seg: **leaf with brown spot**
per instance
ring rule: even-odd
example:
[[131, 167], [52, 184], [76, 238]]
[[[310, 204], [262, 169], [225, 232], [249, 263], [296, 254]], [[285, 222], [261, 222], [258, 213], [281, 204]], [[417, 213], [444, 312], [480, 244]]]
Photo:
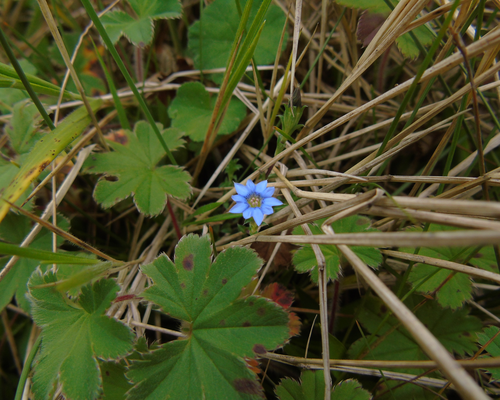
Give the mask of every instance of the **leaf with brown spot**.
[[252, 250], [241, 247], [230, 248], [220, 253], [212, 264], [209, 236], [200, 237], [189, 235], [181, 240], [176, 248], [174, 263], [163, 254], [151, 264], [142, 267], [142, 271], [155, 283], [142, 294], [144, 298], [157, 304], [172, 317], [183, 320], [183, 326], [187, 327], [188, 337], [181, 341], [170, 342], [145, 357], [144, 361], [133, 363], [127, 376], [136, 384], [129, 394], [129, 399], [187, 398], [198, 399], [204, 398], [253, 399], [262, 398], [262, 390], [253, 370], [249, 369], [245, 360], [255, 356], [256, 342], [261, 353], [284, 344], [289, 336], [289, 317], [282, 307], [263, 297], [256, 296], [240, 297], [243, 287], [248, 285], [263, 263]]

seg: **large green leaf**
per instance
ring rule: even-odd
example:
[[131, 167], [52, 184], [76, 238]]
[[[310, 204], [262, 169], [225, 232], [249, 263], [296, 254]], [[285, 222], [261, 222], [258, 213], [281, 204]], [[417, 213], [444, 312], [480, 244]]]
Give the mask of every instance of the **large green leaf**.
[[[198, 20], [189, 29], [189, 38], [188, 47], [193, 56], [195, 67], [204, 69], [221, 68], [226, 66], [234, 39], [236, 35], [240, 17], [234, 0], [216, 0], [203, 10], [202, 25]], [[273, 4], [269, 8], [265, 17], [266, 22], [254, 54], [257, 65], [269, 64], [274, 62], [286, 17], [280, 8]], [[253, 20], [263, 0], [253, 0], [249, 21]], [[246, 1], [240, 0], [241, 9], [245, 7]], [[200, 36], [200, 25], [202, 32]]]
[[[159, 166], [159, 162], [166, 154], [150, 125], [144, 121], [140, 121], [135, 124], [134, 132], [126, 130], [124, 144], [109, 141], [110, 146], [116, 151], [92, 155], [84, 165], [83, 172], [117, 177], [117, 181], [110, 181], [104, 177], [99, 180], [94, 191], [94, 197], [104, 208], [108, 208], [122, 200], [132, 195], [139, 211], [147, 215], [156, 215], [162, 212], [166, 204], [168, 195], [183, 199], [190, 195], [190, 176], [187, 172], [176, 166], [167, 165]], [[161, 124], [157, 124], [168, 147], [172, 150], [180, 146], [183, 142], [180, 138], [183, 134], [176, 128], [164, 129]]]
[[[212, 96], [207, 92], [202, 84], [197, 82], [184, 83], [178, 90], [176, 97], [172, 102], [168, 110], [170, 118], [172, 118], [172, 126], [177, 128], [194, 141], [204, 141], [212, 115], [216, 100], [216, 96]], [[237, 99], [233, 98], [230, 102], [223, 121], [218, 133], [223, 135], [228, 134], [236, 130], [246, 113], [246, 108], [244, 104]]]
[[33, 319], [42, 329], [42, 346], [35, 368], [32, 389], [36, 397], [42, 399], [51, 398], [59, 383], [62, 387], [62, 393], [66, 398], [74, 400], [89, 400], [98, 398], [102, 389], [102, 377], [98, 359], [106, 360], [115, 359], [128, 353], [132, 348], [133, 335], [130, 329], [121, 323], [104, 315], [119, 289], [118, 285], [112, 280], [102, 280], [82, 288], [82, 294], [77, 303], [70, 302], [66, 296], [50, 288], [33, 288], [36, 286], [57, 281], [56, 276], [50, 272], [44, 275], [39, 271], [35, 271], [29, 282]]
[[[453, 309], [460, 307], [468, 300], [472, 298], [472, 282], [469, 275], [425, 264], [418, 264], [413, 267], [408, 279], [411, 285], [418, 288], [417, 292], [435, 294], [438, 301], [443, 307], [449, 307]], [[448, 261], [461, 262], [464, 257], [468, 256], [473, 249], [469, 249], [461, 247], [440, 247], [438, 248], [421, 248], [418, 254], [439, 259]], [[480, 268], [492, 271], [494, 270], [496, 262], [494, 251], [492, 246], [486, 246], [474, 257], [469, 262], [469, 263]], [[432, 224], [429, 229], [430, 232], [449, 231], [455, 231], [457, 228], [442, 225]], [[405, 248], [400, 250], [410, 253], [414, 253], [415, 248]], [[411, 231], [422, 231], [415, 228]]]
[[[294, 266], [297, 271], [303, 273], [311, 271], [311, 277], [314, 282], [318, 282], [317, 261], [311, 246], [312, 245], [306, 244], [294, 254], [293, 259]], [[367, 217], [352, 216], [333, 222], [332, 227], [335, 233], [351, 233], [377, 231], [369, 228], [371, 222]], [[340, 270], [340, 264], [342, 257], [340, 252], [336, 246], [331, 246], [321, 245], [320, 248], [325, 257], [326, 265], [326, 274], [329, 279], [336, 279]], [[375, 248], [356, 246], [350, 248], [368, 265], [372, 267], [377, 267], [382, 261], [382, 256], [379, 249]], [[323, 232], [320, 227], [325, 220], [321, 219], [314, 224], [308, 224], [313, 234], [321, 235]], [[304, 231], [300, 226], [294, 229], [293, 233], [297, 235], [304, 235]]]
[[142, 271], [155, 283], [142, 294], [145, 298], [157, 304], [172, 317], [182, 320], [186, 339], [171, 342], [144, 356], [144, 360], [133, 363], [128, 376], [136, 385], [129, 393], [129, 399], [162, 399], [169, 398], [202, 399], [246, 399], [261, 398], [262, 390], [254, 374], [246, 365], [242, 357], [250, 357], [281, 345], [288, 337], [288, 315], [280, 306], [264, 298], [255, 296], [239, 298], [243, 287], [248, 284], [261, 266], [261, 261], [252, 250], [240, 247], [233, 247], [219, 254], [212, 264], [209, 238], [190, 235], [180, 240], [175, 253], [175, 264], [163, 254], [151, 264], [142, 267]]
[[182, 7], [179, 0], [127, 0], [136, 15], [132, 16], [122, 11], [112, 11], [102, 16], [101, 20], [112, 42], [116, 43], [121, 36], [123, 35], [136, 46], [143, 47], [149, 44], [153, 38], [154, 20], [158, 19], [179, 18], [182, 13]]

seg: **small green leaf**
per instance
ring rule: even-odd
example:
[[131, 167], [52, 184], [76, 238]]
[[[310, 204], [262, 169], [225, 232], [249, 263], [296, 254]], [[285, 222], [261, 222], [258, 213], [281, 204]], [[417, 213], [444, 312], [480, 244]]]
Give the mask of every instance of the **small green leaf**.
[[77, 303], [72, 303], [62, 294], [50, 288], [32, 288], [36, 286], [57, 281], [56, 276], [50, 272], [43, 276], [39, 270], [34, 272], [29, 283], [33, 319], [42, 329], [42, 343], [38, 361], [35, 366], [32, 389], [37, 398], [51, 398], [59, 382], [62, 386], [62, 394], [67, 398], [78, 400], [96, 399], [101, 394], [102, 378], [98, 358], [105, 360], [115, 359], [128, 353], [132, 348], [133, 335], [130, 329], [121, 323], [104, 315], [119, 289], [118, 285], [112, 280], [102, 280], [82, 288], [82, 294]]
[[[16, 262], [13, 268], [0, 283], [0, 311], [10, 302], [14, 294], [19, 307], [28, 312], [30, 308], [29, 302], [25, 296], [28, 290], [27, 283], [32, 273], [41, 262], [37, 259], [22, 257]], [[20, 244], [30, 231], [31, 227], [29, 219], [23, 216], [12, 213], [9, 213], [0, 226], [0, 239], [16, 244]], [[43, 250], [51, 254], [52, 244], [52, 234], [48, 230], [44, 228], [26, 250]], [[57, 226], [64, 230], [69, 230], [69, 223], [67, 219], [60, 216], [57, 217]], [[5, 257], [0, 262], [2, 266], [7, 263], [10, 257]], [[58, 237], [57, 245], [60, 246], [64, 242], [62, 238]]]
[[41, 123], [42, 119], [35, 105], [29, 102], [18, 102], [13, 108], [13, 115], [5, 129], [6, 132], [9, 137], [12, 147], [16, 152], [19, 155], [27, 153], [42, 136], [38, 131], [38, 125]]
[[[306, 244], [294, 254], [293, 261], [296, 271], [303, 273], [311, 271], [311, 277], [314, 282], [318, 282], [317, 263], [316, 258], [310, 245]], [[333, 223], [332, 227], [335, 233], [351, 233], [377, 231], [374, 229], [369, 229], [370, 221], [367, 217], [351, 216], [339, 220]], [[326, 264], [325, 268], [328, 279], [336, 279], [340, 270], [341, 254], [336, 246], [327, 246], [321, 245], [320, 247], [325, 257]], [[375, 268], [382, 262], [382, 256], [379, 250], [375, 248], [356, 246], [350, 248], [368, 265]], [[321, 219], [314, 224], [308, 224], [313, 234], [321, 235], [323, 232], [320, 227], [325, 220]], [[297, 235], [304, 235], [304, 231], [300, 226], [294, 229], [293, 233]]]
[[[325, 384], [323, 371], [302, 371], [301, 378], [301, 384], [289, 378], [283, 379], [276, 388], [276, 394], [280, 400], [324, 400]], [[339, 382], [336, 386], [332, 388], [331, 400], [368, 400], [371, 398], [370, 393], [363, 389], [361, 385], [357, 380], [349, 379]]]
[[186, 339], [169, 342], [157, 350], [145, 355], [142, 361], [132, 363], [128, 376], [136, 384], [129, 394], [129, 399], [150, 399], [177, 398], [196, 399], [207, 398], [250, 399], [262, 397], [262, 390], [253, 372], [246, 365], [242, 357], [250, 357], [283, 344], [288, 337], [288, 315], [280, 306], [264, 298], [255, 296], [239, 298], [243, 287], [248, 285], [262, 264], [254, 252], [243, 247], [234, 247], [221, 252], [212, 264], [209, 238], [190, 235], [180, 240], [175, 253], [175, 264], [163, 254], [152, 263], [142, 267], [142, 271], [155, 283], [143, 293], [144, 298], [154, 302], [172, 317], [183, 320], [184, 332], [188, 335]]
[[340, 382], [335, 386], [332, 393], [331, 400], [342, 400], [346, 399], [353, 400], [370, 400], [371, 398], [370, 393], [363, 389], [360, 383], [353, 379], [349, 379]]
[[[225, 67], [229, 57], [234, 39], [237, 33], [240, 17], [234, 0], [216, 0], [203, 10], [202, 32], [200, 41], [200, 21], [195, 22], [189, 29], [188, 38], [189, 36], [188, 46], [193, 58], [196, 68], [208, 69]], [[254, 54], [257, 65], [270, 64], [274, 62], [286, 16], [280, 8], [273, 4], [269, 8], [265, 17], [266, 22]], [[263, 0], [254, 0], [250, 14], [249, 21], [254, 19]], [[240, 1], [241, 9], [245, 7], [246, 1]]]
[[146, 1], [136, 0], [127, 0], [136, 15], [132, 16], [120, 10], [110, 12], [102, 16], [101, 20], [112, 42], [116, 43], [123, 34], [130, 42], [139, 47], [143, 47], [151, 43], [153, 36], [154, 25], [153, 21], [157, 19], [180, 18], [182, 13], [182, 7], [179, 0], [150, 0]]
[[[204, 86], [198, 82], [190, 82], [182, 85], [178, 90], [175, 98], [169, 107], [168, 112], [171, 119], [172, 117], [172, 126], [177, 128], [194, 141], [204, 141], [216, 101], [216, 95], [211, 96], [206, 90]], [[228, 134], [236, 130], [246, 114], [246, 109], [244, 104], [237, 99], [233, 98], [230, 103], [219, 131], [221, 135]]]
[[[418, 287], [417, 291], [421, 293], [435, 293], [438, 301], [443, 307], [449, 307], [453, 309], [460, 307], [468, 300], [472, 298], [472, 282], [469, 275], [425, 264], [418, 264], [413, 267], [408, 280], [413, 287]], [[459, 262], [473, 250], [460, 247], [441, 247], [439, 248], [421, 248], [418, 254], [448, 261]], [[495, 255], [492, 246], [487, 246], [482, 249], [469, 263], [483, 269], [492, 270], [496, 263]], [[450, 231], [454, 231], [458, 228], [435, 224], [430, 225], [429, 232]], [[415, 248], [404, 248], [400, 250], [409, 253], [414, 253]], [[421, 229], [414, 228], [410, 231], [421, 231]]]
[[[499, 328], [494, 326], [486, 327], [483, 332], [477, 334], [479, 344], [482, 346], [486, 345], [486, 343], [490, 342], [485, 350], [493, 357], [500, 357], [500, 335], [497, 335], [500, 330]], [[500, 368], [488, 368], [487, 370], [492, 376], [495, 380], [500, 381]], [[497, 336], [491, 342], [491, 340], [496, 334]]]
[[[117, 177], [117, 181], [111, 181], [102, 176], [94, 189], [94, 197], [102, 207], [107, 208], [132, 195], [139, 211], [147, 215], [157, 215], [163, 211], [167, 201], [167, 194], [184, 200], [189, 195], [191, 189], [189, 184], [190, 176], [187, 172], [178, 167], [169, 165], [158, 166], [159, 161], [166, 154], [150, 125], [144, 121], [140, 121], [135, 124], [134, 133], [125, 129], [126, 143], [122, 144], [112, 142], [108, 144], [116, 151], [112, 152], [93, 155], [85, 162], [83, 172]], [[180, 146], [183, 142], [180, 138], [182, 133], [175, 128], [163, 129], [162, 124], [157, 124], [169, 149], [174, 149]]]

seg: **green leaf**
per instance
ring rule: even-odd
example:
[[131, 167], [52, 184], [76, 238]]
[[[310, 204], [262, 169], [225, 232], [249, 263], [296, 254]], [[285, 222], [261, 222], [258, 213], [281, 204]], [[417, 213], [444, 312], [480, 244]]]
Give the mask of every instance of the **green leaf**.
[[[445, 346], [448, 351], [453, 352], [462, 356], [466, 353], [473, 353], [476, 349], [474, 342], [473, 333], [479, 331], [482, 327], [480, 321], [475, 317], [468, 315], [468, 308], [463, 308], [456, 311], [441, 308], [436, 302], [428, 301], [415, 311], [415, 315], [420, 319], [437, 339]], [[390, 317], [378, 332], [378, 336], [386, 335], [383, 341], [372, 346], [370, 350], [363, 359], [398, 360], [427, 360], [427, 356], [406, 329], [402, 327], [396, 317]], [[379, 298], [370, 298], [357, 316], [360, 322], [369, 332], [374, 332], [384, 317], [388, 309]], [[356, 358], [360, 350], [365, 347], [365, 339], [360, 339], [351, 346], [349, 353], [351, 357]]]
[[263, 263], [254, 252], [243, 247], [234, 247], [221, 252], [212, 264], [209, 238], [190, 235], [180, 240], [175, 253], [175, 264], [163, 254], [152, 263], [142, 267], [142, 271], [155, 283], [143, 293], [144, 298], [157, 304], [172, 317], [183, 320], [183, 325], [187, 338], [167, 343], [157, 350], [145, 355], [143, 360], [133, 363], [128, 376], [136, 384], [129, 394], [129, 399], [152, 399], [177, 398], [196, 399], [207, 398], [250, 399], [262, 397], [262, 390], [254, 374], [246, 365], [243, 359], [279, 346], [288, 338], [288, 315], [280, 306], [264, 298], [255, 296], [239, 298], [243, 287], [248, 285]]
[[10, 140], [11, 145], [15, 152], [19, 155], [27, 153], [42, 136], [38, 131], [38, 125], [41, 123], [42, 119], [35, 105], [30, 102], [18, 102], [13, 108], [13, 113], [12, 118], [6, 126], [5, 130]]
[[[0, 311], [10, 302], [14, 293], [18, 306], [29, 313], [30, 307], [29, 302], [25, 296], [28, 290], [27, 285], [29, 278], [33, 272], [40, 263], [38, 259], [22, 257], [16, 262], [13, 268], [0, 283]], [[0, 238], [16, 244], [20, 244], [30, 231], [31, 227], [29, 219], [20, 215], [9, 213], [0, 226]], [[44, 228], [26, 250], [43, 250], [51, 254], [52, 244], [52, 233]], [[58, 215], [57, 226], [62, 229], [67, 231], [69, 228], [69, 220]], [[5, 257], [0, 262], [2, 266], [7, 263], [10, 257]], [[58, 236], [57, 243], [58, 246], [62, 245], [63, 239]]]
[[[298, 272], [303, 273], [311, 271], [311, 277], [314, 282], [318, 282], [317, 263], [316, 258], [311, 246], [307, 244], [297, 251], [293, 257], [293, 261], [295, 268]], [[369, 228], [371, 222], [368, 218], [357, 216], [351, 216], [339, 220], [333, 223], [332, 227], [335, 233], [352, 233], [377, 231]], [[340, 270], [340, 264], [342, 259], [341, 254], [336, 246], [319, 245], [325, 257], [327, 278], [333, 280], [337, 278]], [[375, 268], [382, 262], [382, 256], [379, 250], [375, 248], [356, 246], [350, 248], [354, 252], [368, 265]], [[320, 226], [326, 219], [322, 219], [313, 224], [308, 224], [313, 234], [318, 235], [324, 234]], [[306, 234], [300, 226], [294, 229], [293, 234], [300, 235]]]
[[[409, 283], [414, 287], [418, 287], [417, 291], [421, 293], [435, 293], [438, 301], [443, 307], [449, 307], [453, 309], [460, 307], [468, 300], [472, 298], [472, 282], [469, 275], [425, 264], [416, 264], [412, 269], [408, 279]], [[460, 261], [473, 250], [461, 247], [441, 247], [439, 248], [421, 248], [418, 254], [425, 256], [441, 259], [447, 261], [462, 262]], [[480, 251], [476, 257], [471, 259], [469, 263], [475, 266], [492, 271], [496, 263], [495, 255], [492, 246], [487, 246]], [[442, 225], [432, 224], [428, 232], [451, 231], [455, 231], [457, 228]], [[405, 248], [400, 250], [409, 253], [414, 253], [415, 248]], [[421, 229], [413, 228], [412, 231], [421, 231]]]
[[[203, 9], [201, 43], [200, 42], [200, 21], [195, 22], [189, 29], [188, 38], [188, 47], [193, 56], [195, 67], [204, 69], [221, 68], [226, 66], [234, 39], [237, 33], [240, 17], [234, 0], [216, 0], [207, 7]], [[269, 8], [265, 17], [266, 22], [254, 54], [257, 65], [274, 63], [285, 19], [285, 15], [280, 8], [273, 4]], [[249, 21], [254, 19], [263, 0], [254, 0], [250, 14]], [[241, 10], [245, 7], [246, 1], [240, 0]]]
[[[483, 332], [477, 334], [479, 344], [482, 346], [486, 345], [486, 343], [490, 342], [485, 350], [493, 357], [500, 357], [500, 335], [497, 334], [500, 330], [499, 328], [494, 326], [486, 327]], [[500, 368], [490, 368], [486, 370], [492, 375], [494, 380], [500, 380]], [[497, 336], [492, 340], [492, 339], [496, 334]]]
[[[198, 82], [190, 82], [182, 85], [178, 90], [175, 98], [169, 107], [168, 112], [171, 119], [172, 117], [172, 126], [182, 131], [194, 141], [204, 141], [216, 101], [216, 95], [212, 96], [206, 91], [204, 86]], [[228, 134], [236, 130], [246, 114], [246, 108], [244, 104], [237, 99], [233, 98], [230, 103], [221, 126], [218, 133], [223, 135]]]
[[[472, 354], [477, 350], [474, 333], [482, 330], [482, 323], [475, 317], [468, 315], [469, 310], [465, 307], [456, 311], [441, 308], [437, 302], [428, 301], [413, 312], [417, 317], [444, 346], [450, 352], [463, 356], [467, 353]], [[427, 356], [413, 337], [400, 323], [395, 317], [391, 316], [377, 332], [370, 345], [370, 351], [366, 347], [368, 336], [353, 343], [348, 352], [350, 359], [385, 360], [429, 360]], [[357, 316], [358, 320], [369, 333], [375, 332], [387, 313], [387, 308], [381, 300], [371, 296], [364, 303]], [[403, 387], [393, 391], [396, 398], [418, 398], [426, 399], [425, 390], [417, 386], [410, 386], [408, 390]], [[415, 308], [423, 298], [419, 296], [413, 296], [406, 300], [406, 305], [411, 309]], [[419, 369], [399, 369], [396, 371], [420, 375], [425, 370]], [[384, 398], [392, 399], [390, 395]], [[411, 392], [411, 396], [407, 393]]]
[[103, 394], [101, 398], [103, 400], [122, 400], [126, 398], [126, 392], [133, 387], [132, 386], [125, 376], [126, 370], [124, 363], [108, 362], [99, 361], [99, 363], [102, 376], [102, 380]]
[[62, 294], [50, 288], [32, 288], [36, 286], [57, 281], [57, 277], [50, 272], [42, 276], [40, 271], [35, 271], [29, 282], [33, 319], [42, 329], [42, 341], [41, 350], [35, 367], [32, 390], [37, 398], [48, 398], [52, 396], [58, 384], [62, 384], [62, 394], [67, 398], [78, 400], [96, 399], [101, 393], [102, 375], [97, 358], [104, 360], [115, 359], [131, 352], [133, 335], [130, 329], [121, 323], [104, 315], [120, 287], [113, 280], [102, 280], [82, 288], [82, 294], [77, 303], [72, 303]]
[[[118, 177], [114, 182], [101, 177], [94, 190], [94, 198], [102, 207], [107, 208], [132, 195], [139, 211], [147, 215], [157, 215], [163, 211], [167, 201], [167, 194], [184, 200], [190, 193], [190, 175], [179, 167], [168, 165], [158, 166], [159, 162], [166, 154], [150, 125], [144, 121], [138, 121], [134, 128], [134, 132], [125, 130], [126, 144], [108, 142], [115, 152], [103, 153], [93, 155], [85, 162], [83, 172]], [[182, 133], [175, 128], [165, 129], [158, 123], [157, 125], [169, 149], [174, 149], [180, 146], [183, 142], [180, 138]]]
[[342, 400], [346, 399], [353, 400], [371, 400], [371, 397], [370, 393], [363, 389], [360, 383], [353, 379], [349, 379], [340, 382], [334, 387], [332, 395], [330, 400]]
[[[325, 389], [324, 375], [322, 370], [314, 371], [308, 370], [301, 373], [301, 384], [289, 378], [283, 379], [276, 388], [276, 394], [280, 400], [323, 400]], [[371, 398], [370, 393], [363, 389], [361, 385], [357, 380], [349, 379], [340, 382], [332, 389], [331, 400], [368, 400]]]
[[180, 18], [182, 13], [182, 7], [179, 0], [150, 0], [146, 1], [140, 0], [127, 0], [136, 15], [132, 16], [122, 11], [113, 11], [106, 14], [100, 18], [112, 42], [116, 43], [123, 34], [132, 43], [136, 46], [143, 47], [150, 44], [153, 37], [154, 23], [153, 21], [157, 19]]

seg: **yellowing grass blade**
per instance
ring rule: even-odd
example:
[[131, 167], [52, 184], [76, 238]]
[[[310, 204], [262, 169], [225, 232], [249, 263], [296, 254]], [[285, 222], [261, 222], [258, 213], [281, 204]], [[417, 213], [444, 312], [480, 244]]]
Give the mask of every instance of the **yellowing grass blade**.
[[[34, 146], [29, 155], [17, 174], [7, 188], [0, 192], [1, 198], [5, 199], [13, 203], [20, 197], [29, 186], [40, 174], [72, 141], [76, 139], [90, 122], [90, 118], [84, 106], [82, 106], [68, 116], [59, 124], [55, 130], [46, 135]], [[0, 201], [0, 223], [7, 213], [10, 207], [8, 203], [4, 201]], [[102, 105], [102, 100], [94, 100], [90, 102], [91, 108], [95, 111]]]

